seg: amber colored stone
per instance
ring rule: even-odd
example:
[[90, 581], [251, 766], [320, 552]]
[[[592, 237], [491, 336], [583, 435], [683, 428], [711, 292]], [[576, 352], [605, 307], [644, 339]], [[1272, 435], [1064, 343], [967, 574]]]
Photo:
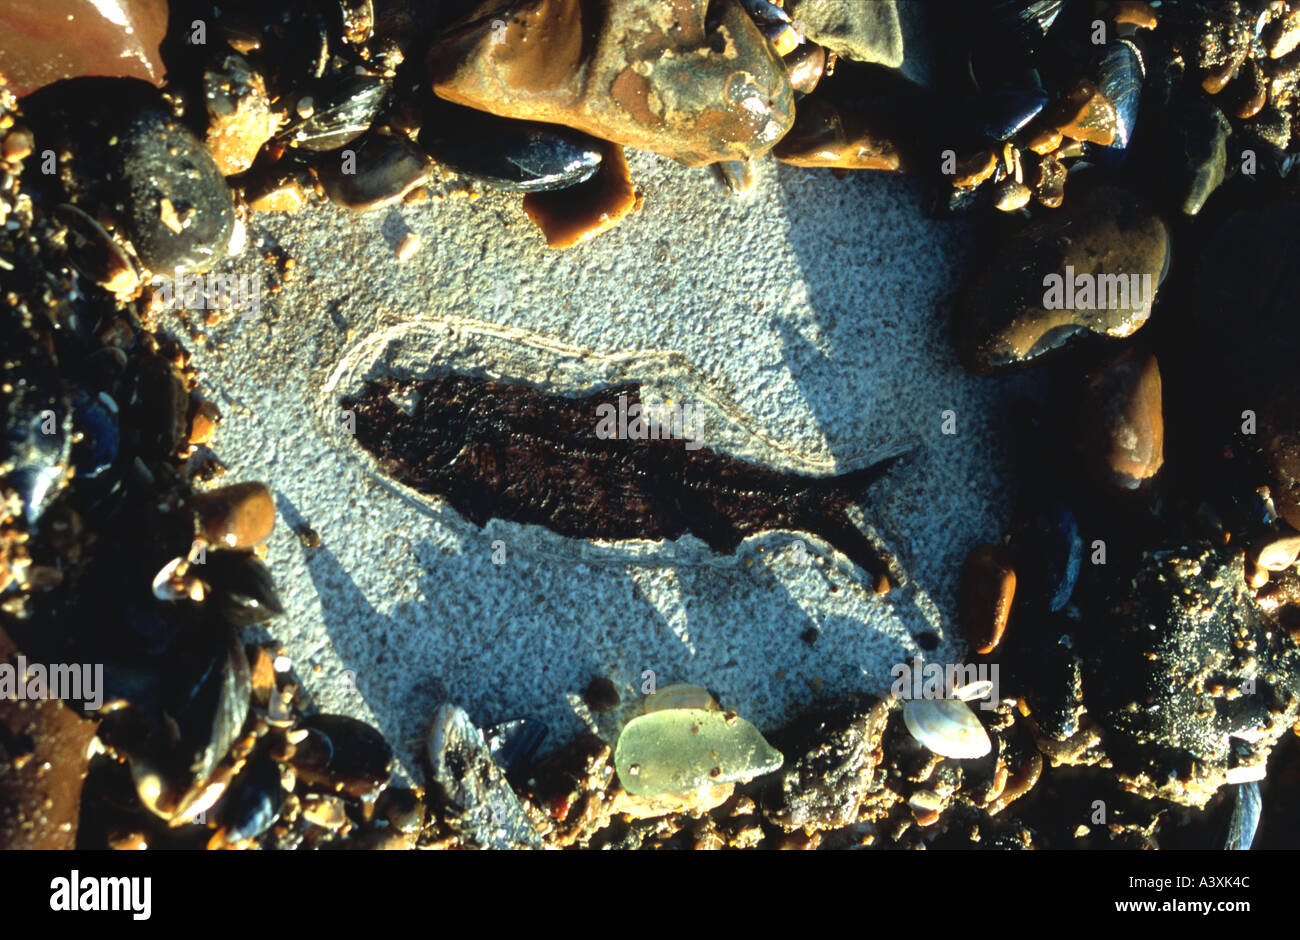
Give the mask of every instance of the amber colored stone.
[[816, 99], [808, 99], [800, 103], [794, 127], [772, 151], [781, 162], [803, 167], [826, 167], [842, 169], [899, 171], [903, 169], [900, 153], [888, 130], [852, 106]]
[[747, 158], [767, 152], [794, 124], [793, 93], [784, 62], [737, 2], [725, 0], [716, 29], [706, 30], [707, 0], [627, 0], [613, 5], [574, 0], [520, 0], [505, 6], [498, 0], [486, 0], [473, 13], [434, 42], [426, 59], [435, 93], [446, 100], [504, 116], [562, 124], [617, 143], [658, 152], [694, 166]]
[[959, 617], [965, 635], [972, 648], [981, 655], [985, 655], [997, 648], [1005, 632], [1011, 611], [1016, 589], [1016, 575], [1009, 552], [1004, 547], [996, 545], [981, 545], [972, 550], [967, 556], [963, 569], [959, 599]]
[[0, 72], [18, 97], [57, 81], [84, 76], [131, 77], [162, 85], [165, 69], [157, 51], [168, 27], [168, 0], [117, 0], [110, 4], [88, 0], [0, 0]]
[[957, 163], [953, 184], [956, 188], [967, 189], [972, 189], [992, 176], [998, 165], [998, 157], [992, 150], [985, 150], [977, 153]]
[[640, 209], [641, 201], [632, 182], [629, 168], [621, 146], [611, 144], [606, 147], [600, 168], [592, 178], [579, 185], [555, 192], [538, 192], [525, 195], [523, 205], [525, 213], [543, 232], [550, 248], [561, 249], [571, 247], [615, 225], [628, 215]]
[[995, 205], [999, 210], [1008, 212], [1015, 211], [1025, 206], [1032, 196], [1032, 192], [1028, 186], [1011, 178], [1007, 178], [996, 187], [994, 193]]
[[[98, 722], [81, 717], [74, 708], [57, 698], [12, 700], [0, 696], [0, 850], [30, 849], [67, 850], [75, 848], [80, 812], [81, 794], [89, 763], [88, 748], [97, 731]], [[0, 663], [16, 671], [18, 651], [7, 633], [0, 627]], [[24, 685], [24, 699], [32, 686]]]
[[200, 404], [192, 418], [189, 439], [189, 444], [205, 444], [209, 443], [217, 425], [220, 421], [220, 411], [214, 402], [205, 401]]
[[258, 482], [246, 482], [223, 487], [194, 497], [190, 504], [196, 515], [197, 533], [209, 543], [222, 548], [247, 549], [265, 542], [270, 535], [275, 522], [275, 504], [271, 490], [265, 484]]
[[1087, 384], [1083, 409], [1081, 442], [1098, 476], [1123, 489], [1135, 489], [1158, 472], [1163, 463], [1163, 426], [1161, 380], [1156, 357], [1144, 351], [1130, 348], [1097, 372]]
[[784, 57], [789, 72], [790, 82], [794, 91], [801, 94], [810, 94], [818, 85], [826, 72], [827, 54], [825, 48], [814, 43], [806, 42]]
[[1046, 127], [1029, 137], [1026, 145], [1028, 149], [1039, 155], [1045, 155], [1057, 149], [1063, 141], [1063, 135], [1057, 129]]
[[1064, 186], [1068, 173], [1063, 163], [1053, 155], [1042, 157], [1035, 169], [1031, 181], [1035, 196], [1042, 205], [1049, 208], [1059, 208], [1064, 200]]
[[1080, 79], [1071, 89], [1055, 112], [1053, 124], [1062, 135], [1077, 140], [1108, 146], [1114, 142], [1118, 131], [1118, 117], [1114, 106], [1095, 84], [1086, 79]]
[[1147, 3], [1140, 0], [1119, 0], [1115, 4], [1113, 16], [1115, 23], [1121, 25], [1130, 25], [1146, 29], [1155, 29], [1158, 24], [1158, 17], [1154, 9]]

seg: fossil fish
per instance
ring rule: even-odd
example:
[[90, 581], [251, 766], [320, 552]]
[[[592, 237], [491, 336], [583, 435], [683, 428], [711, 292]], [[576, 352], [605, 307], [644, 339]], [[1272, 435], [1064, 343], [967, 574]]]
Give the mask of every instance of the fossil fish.
[[898, 458], [889, 458], [861, 470], [825, 478], [774, 471], [716, 453], [683, 435], [643, 439], [598, 434], [599, 417], [620, 409], [633, 416], [640, 401], [640, 385], [608, 388], [581, 398], [546, 394], [529, 387], [452, 374], [436, 379], [370, 381], [362, 393], [341, 403], [354, 412], [357, 442], [377, 458], [385, 474], [420, 493], [443, 497], [461, 514], [481, 527], [491, 518], [542, 526], [569, 537], [603, 540], [672, 540], [691, 532], [719, 554], [733, 554], [745, 537], [774, 528], [806, 532], [822, 538], [871, 575], [880, 591], [902, 583], [897, 563], [873, 544], [846, 514], [857, 496]]

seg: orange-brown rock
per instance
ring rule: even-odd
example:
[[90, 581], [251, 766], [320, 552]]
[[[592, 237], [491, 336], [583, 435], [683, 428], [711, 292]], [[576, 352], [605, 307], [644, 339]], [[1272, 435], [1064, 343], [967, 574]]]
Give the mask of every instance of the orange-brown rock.
[[[80, 811], [81, 794], [89, 763], [87, 749], [97, 732], [97, 722], [82, 717], [75, 709], [59, 699], [34, 699], [20, 698], [15, 687], [13, 700], [0, 695], [0, 850], [28, 849], [63, 850], [75, 848]], [[8, 672], [16, 670], [18, 652], [6, 632], [0, 627], [0, 664]]]
[[1130, 349], [1117, 357], [1089, 380], [1083, 406], [1081, 443], [1098, 476], [1123, 489], [1136, 489], [1158, 472], [1163, 463], [1163, 427], [1161, 379], [1156, 358], [1143, 350]]
[[131, 77], [162, 85], [165, 69], [158, 52], [168, 26], [168, 0], [119, 0], [110, 4], [86, 0], [0, 0], [0, 72], [18, 97], [59, 80], [84, 76]]
[[981, 655], [993, 652], [1003, 637], [1010, 615], [1016, 588], [1016, 575], [1009, 552], [1004, 547], [996, 545], [980, 545], [969, 553], [963, 567], [959, 599], [959, 615], [963, 631], [972, 648]]
[[895, 132], [888, 122], [876, 120], [869, 114], [851, 104], [812, 98], [801, 101], [794, 127], [774, 149], [773, 153], [782, 162], [801, 167], [825, 167], [843, 169], [900, 171], [904, 169], [902, 157], [895, 141]]
[[626, 216], [639, 210], [641, 201], [632, 182], [629, 168], [621, 146], [611, 144], [606, 147], [600, 168], [592, 178], [583, 183], [560, 191], [528, 193], [523, 200], [524, 211], [546, 236], [549, 247], [555, 249], [569, 248], [615, 225]]
[[274, 528], [275, 506], [271, 490], [265, 484], [258, 482], [246, 482], [223, 487], [194, 497], [191, 504], [196, 517], [197, 534], [210, 544], [221, 548], [248, 549], [265, 542]]
[[1054, 126], [1063, 136], [1108, 147], [1115, 141], [1119, 125], [1117, 113], [1113, 104], [1091, 81], [1080, 79], [1067, 94], [1054, 113]]
[[705, 24], [707, 0], [624, 0], [614, 5], [581, 0], [520, 0], [504, 6], [499, 0], [487, 0], [470, 15], [435, 41], [426, 59], [435, 92], [444, 99], [500, 115], [567, 125], [610, 141], [661, 153], [693, 166], [752, 157], [768, 151], [794, 124], [793, 93], [785, 64], [736, 0], [722, 0], [718, 25], [710, 31]]

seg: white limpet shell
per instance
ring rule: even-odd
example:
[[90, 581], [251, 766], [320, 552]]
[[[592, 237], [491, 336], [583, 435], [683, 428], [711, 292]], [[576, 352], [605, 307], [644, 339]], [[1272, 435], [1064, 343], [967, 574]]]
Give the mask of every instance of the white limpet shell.
[[905, 702], [903, 712], [905, 725], [914, 738], [924, 746], [940, 756], [957, 759], [971, 759], [986, 756], [992, 749], [991, 739], [977, 717], [965, 703], [958, 699], [918, 699]]

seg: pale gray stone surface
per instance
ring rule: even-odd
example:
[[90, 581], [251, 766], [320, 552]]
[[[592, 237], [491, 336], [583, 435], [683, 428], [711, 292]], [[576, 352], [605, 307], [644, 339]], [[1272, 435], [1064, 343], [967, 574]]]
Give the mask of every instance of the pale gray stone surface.
[[[531, 714], [551, 725], [550, 748], [589, 726], [612, 736], [637, 703], [644, 669], [659, 683], [702, 683], [762, 729], [770, 730], [821, 694], [888, 690], [890, 667], [917, 652], [913, 634], [933, 630], [943, 641], [929, 659], [949, 663], [964, 655], [952, 612], [960, 564], [971, 544], [997, 538], [1009, 511], [1004, 402], [1018, 380], [978, 380], [963, 374], [950, 347], [948, 320], [969, 234], [963, 224], [924, 219], [918, 183], [865, 172], [849, 179], [763, 162], [754, 199], [736, 201], [713, 176], [643, 153], [629, 153], [646, 208], [619, 227], [567, 252], [550, 252], [511, 194], [455, 197], [357, 215], [325, 204], [291, 216], [255, 215], [237, 270], [269, 276], [263, 252], [277, 243], [298, 262], [294, 275], [254, 319], [226, 319], [194, 348], [204, 388], [226, 414], [215, 444], [233, 479], [263, 479], [274, 488], [281, 518], [268, 553], [288, 614], [270, 624], [320, 707], [373, 721], [413, 768], [430, 716], [445, 699], [460, 703], [480, 725]], [[482, 531], [452, 510], [381, 480], [344, 428], [337, 397], [369, 373], [427, 374], [447, 368], [534, 382], [562, 393], [631, 380], [703, 409], [705, 443], [766, 465], [814, 473], [844, 472], [904, 450], [911, 456], [869, 494], [864, 517], [899, 554], [912, 580], [907, 587], [878, 599], [865, 575], [815, 539], [784, 532], [753, 538], [733, 557], [714, 556], [702, 543], [593, 545], [495, 519]], [[611, 714], [589, 716], [580, 693], [601, 674], [616, 682], [625, 705]], [[420, 251], [399, 264], [393, 248], [408, 229], [423, 237]], [[293, 530], [304, 522], [320, 532], [322, 547], [305, 550]], [[178, 333], [202, 327], [202, 313], [168, 314]], [[954, 411], [957, 434], [941, 433], [942, 412]], [[492, 564], [493, 541], [504, 542], [506, 565]], [[451, 180], [433, 183], [435, 196], [460, 184]], [[821, 632], [812, 646], [799, 638], [811, 626]]]

